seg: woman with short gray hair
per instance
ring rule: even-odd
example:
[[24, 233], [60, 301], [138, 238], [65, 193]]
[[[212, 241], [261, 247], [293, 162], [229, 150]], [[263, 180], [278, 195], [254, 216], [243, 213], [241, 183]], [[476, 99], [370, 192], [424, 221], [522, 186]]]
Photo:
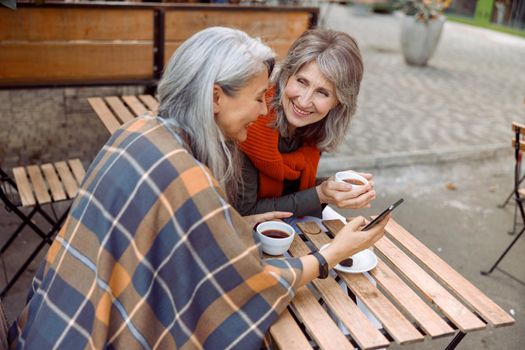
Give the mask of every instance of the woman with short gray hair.
[[[273, 79], [275, 86], [269, 93], [269, 114], [261, 118], [248, 130], [248, 139], [240, 145], [246, 156], [243, 174], [243, 189], [236, 199], [236, 208], [244, 215], [276, 210], [292, 211], [296, 216], [310, 215], [320, 217], [324, 204], [332, 204], [339, 207], [356, 209], [368, 206], [375, 197], [372, 181], [361, 189], [353, 189], [351, 184], [335, 182], [333, 178], [319, 180], [316, 175], [321, 152], [334, 150], [342, 144], [352, 117], [356, 111], [357, 99], [363, 74], [362, 58], [356, 41], [346, 33], [322, 28], [306, 31], [291, 46], [286, 57], [274, 73]], [[360, 174], [369, 180], [373, 177], [369, 174]]]

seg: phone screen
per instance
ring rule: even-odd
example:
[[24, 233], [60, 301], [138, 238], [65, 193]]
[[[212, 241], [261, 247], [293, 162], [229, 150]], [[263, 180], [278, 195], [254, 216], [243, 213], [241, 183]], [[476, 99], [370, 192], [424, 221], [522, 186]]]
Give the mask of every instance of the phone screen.
[[391, 205], [380, 214], [374, 219], [367, 224], [361, 231], [365, 231], [373, 227], [378, 223], [387, 215], [392, 212], [398, 206], [405, 200], [402, 198], [398, 200], [398, 201]]

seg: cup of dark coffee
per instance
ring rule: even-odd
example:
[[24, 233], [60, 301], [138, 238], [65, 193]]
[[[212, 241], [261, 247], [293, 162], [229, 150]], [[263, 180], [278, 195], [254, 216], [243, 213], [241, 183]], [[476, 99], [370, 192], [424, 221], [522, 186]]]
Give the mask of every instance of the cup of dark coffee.
[[335, 181], [338, 182], [344, 182], [348, 183], [352, 185], [352, 189], [360, 188], [368, 184], [368, 180], [364, 177], [357, 173], [352, 171], [340, 171], [342, 172], [337, 172], [335, 175]]
[[283, 222], [275, 221], [269, 221], [258, 224], [256, 230], [257, 234], [261, 242], [263, 251], [264, 252], [269, 255], [282, 255], [288, 250], [294, 238], [295, 232], [293, 227]]

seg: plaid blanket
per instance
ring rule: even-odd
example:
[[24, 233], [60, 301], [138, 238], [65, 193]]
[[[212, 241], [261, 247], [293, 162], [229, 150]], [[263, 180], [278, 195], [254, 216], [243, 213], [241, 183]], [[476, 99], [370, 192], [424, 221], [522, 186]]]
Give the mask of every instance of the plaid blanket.
[[10, 347], [30, 349], [195, 349], [258, 349], [269, 327], [292, 298], [301, 276], [302, 266], [298, 258], [262, 260], [251, 229], [237, 212], [225, 201], [226, 197], [207, 168], [194, 159], [172, 128], [161, 118], [141, 117], [125, 125], [115, 133], [92, 163], [66, 222], [50, 249], [34, 281], [28, 304], [10, 330]]

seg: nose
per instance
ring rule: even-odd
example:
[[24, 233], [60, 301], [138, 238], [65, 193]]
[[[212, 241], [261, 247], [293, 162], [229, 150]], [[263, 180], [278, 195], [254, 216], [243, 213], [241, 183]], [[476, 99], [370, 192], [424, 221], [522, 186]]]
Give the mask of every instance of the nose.
[[299, 107], [308, 107], [311, 103], [312, 91], [309, 89], [305, 90], [298, 96], [297, 102], [298, 101], [299, 103]]

